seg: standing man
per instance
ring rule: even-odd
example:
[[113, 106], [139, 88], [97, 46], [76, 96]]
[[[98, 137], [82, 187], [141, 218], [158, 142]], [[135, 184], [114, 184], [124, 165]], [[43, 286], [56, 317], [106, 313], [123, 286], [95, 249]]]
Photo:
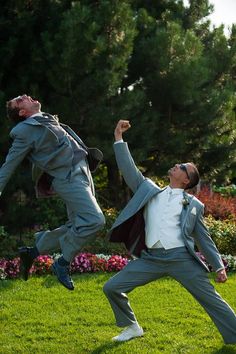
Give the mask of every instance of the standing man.
[[112, 339], [116, 341], [125, 341], [143, 335], [143, 329], [140, 327], [128, 300], [127, 294], [137, 287], [158, 279], [166, 275], [171, 276], [185, 287], [203, 307], [214, 322], [226, 343], [231, 344], [236, 343], [236, 317], [234, 312], [215, 290], [207, 276], [208, 269], [196, 254], [194, 246], [196, 245], [216, 272], [217, 281], [224, 283], [227, 279], [226, 273], [220, 255], [205, 226], [203, 220], [204, 205], [195, 197], [186, 193], [185, 189], [193, 188], [199, 182], [199, 174], [196, 166], [192, 163], [177, 164], [168, 171], [170, 183], [167, 188], [161, 189], [150, 180], [145, 178], [137, 168], [128, 149], [127, 143], [122, 141], [122, 134], [130, 128], [129, 121], [119, 120], [115, 130], [115, 143], [114, 147], [118, 165], [127, 184], [135, 194], [118, 217], [110, 232], [110, 240], [114, 242], [124, 242], [131, 253], [141, 258], [130, 261], [126, 267], [108, 281], [104, 287], [104, 291], [110, 303], [116, 319], [116, 324], [120, 327], [126, 327], [120, 334]]
[[93, 239], [97, 231], [104, 227], [104, 216], [96, 200], [93, 182], [88, 163], [88, 149], [72, 129], [65, 125], [59, 123], [57, 118], [49, 114], [41, 113], [41, 103], [26, 95], [21, 95], [7, 102], [7, 116], [17, 124], [10, 132], [13, 142], [5, 161], [0, 170], [0, 195], [16, 168], [26, 156], [33, 164], [34, 170], [41, 173], [36, 177], [38, 192], [49, 195], [55, 191], [63, 200], [67, 206], [68, 222], [54, 230], [39, 231], [36, 235], [36, 242], [35, 247], [20, 247], [21, 269], [23, 277], [26, 281], [34, 259], [41, 254], [46, 254], [60, 250], [62, 254], [60, 258], [54, 262], [52, 268], [58, 279], [67, 289], [74, 290], [74, 285], [69, 273], [69, 267], [71, 262], [83, 245]]

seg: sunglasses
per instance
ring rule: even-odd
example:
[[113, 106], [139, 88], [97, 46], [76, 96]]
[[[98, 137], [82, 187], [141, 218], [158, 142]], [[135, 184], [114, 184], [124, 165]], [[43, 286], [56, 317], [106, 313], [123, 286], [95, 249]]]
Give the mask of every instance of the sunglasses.
[[185, 172], [189, 180], [190, 180], [190, 177], [187, 169], [186, 164], [180, 164], [179, 166], [181, 170]]

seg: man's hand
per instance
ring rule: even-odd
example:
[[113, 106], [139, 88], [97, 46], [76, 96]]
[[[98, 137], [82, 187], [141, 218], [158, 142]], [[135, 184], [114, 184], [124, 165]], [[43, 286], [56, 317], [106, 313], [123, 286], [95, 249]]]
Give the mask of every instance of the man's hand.
[[216, 282], [223, 283], [227, 281], [227, 277], [225, 269], [221, 269], [223, 270], [219, 270], [216, 274], [217, 274], [216, 281]]
[[128, 130], [131, 126], [128, 120], [119, 120], [116, 127], [114, 132], [115, 140], [118, 141], [122, 139], [123, 138], [122, 135], [124, 132]]

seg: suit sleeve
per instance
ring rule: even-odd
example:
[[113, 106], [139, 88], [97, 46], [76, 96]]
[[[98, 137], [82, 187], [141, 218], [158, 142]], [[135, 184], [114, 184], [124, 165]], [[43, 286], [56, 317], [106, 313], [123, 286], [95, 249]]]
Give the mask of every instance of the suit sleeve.
[[210, 236], [208, 229], [204, 223], [204, 217], [203, 219], [204, 211], [204, 206], [202, 206], [198, 216], [194, 230], [194, 236], [195, 242], [199, 250], [204, 256], [209, 264], [212, 266], [214, 271], [215, 271], [221, 268], [223, 269], [224, 267], [220, 254], [214, 242]]
[[27, 143], [25, 138], [22, 135], [11, 132], [13, 133], [10, 134], [13, 139], [13, 142], [11, 148], [10, 148], [5, 161], [0, 169], [0, 193], [2, 192], [8, 181], [14, 172], [17, 167], [30, 151], [31, 150], [31, 146]]
[[136, 166], [128, 148], [128, 144], [124, 142], [119, 142], [121, 143], [114, 144], [114, 149], [117, 163], [118, 167], [122, 174], [126, 183], [133, 192], [135, 192], [143, 181], [145, 180], [145, 178]]

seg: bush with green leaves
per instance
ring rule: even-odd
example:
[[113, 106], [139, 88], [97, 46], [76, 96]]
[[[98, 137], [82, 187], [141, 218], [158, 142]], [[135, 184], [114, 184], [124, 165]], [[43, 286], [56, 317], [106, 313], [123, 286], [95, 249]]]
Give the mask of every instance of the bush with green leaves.
[[[51, 205], [46, 203], [43, 204], [44, 208], [41, 209], [46, 216], [48, 209], [49, 218], [46, 219], [51, 222], [47, 223], [36, 224], [34, 228], [28, 229], [19, 230], [19, 233], [9, 234], [4, 227], [5, 226], [0, 226], [0, 257], [15, 258], [18, 254], [18, 247], [23, 245], [32, 246], [35, 244], [35, 238], [34, 233], [40, 229], [52, 229], [59, 225], [55, 223], [60, 220], [62, 225], [63, 222], [62, 215], [56, 215], [55, 213], [55, 209], [49, 207]], [[86, 245], [83, 249], [84, 252], [111, 254], [117, 254], [124, 255], [127, 253], [125, 248], [123, 244], [117, 243], [113, 243], [109, 242], [107, 235], [108, 232], [115, 220], [119, 212], [114, 208], [108, 208], [103, 210], [106, 220], [105, 228], [98, 232], [94, 241]], [[64, 215], [64, 223], [66, 219], [66, 215]]]
[[[35, 242], [34, 232], [40, 227], [42, 229], [51, 229], [57, 226], [56, 222], [65, 220], [66, 215], [61, 215], [65, 213], [56, 214], [55, 211], [61, 208], [54, 209], [50, 204], [43, 202], [43, 208], [41, 205], [41, 210], [45, 217], [50, 214], [50, 224], [35, 225], [35, 228], [25, 229], [16, 234], [17, 233], [11, 234], [2, 226], [0, 226], [0, 257], [15, 258], [18, 254], [18, 247], [23, 244], [26, 245], [33, 246]], [[216, 219], [211, 215], [207, 215], [205, 218], [206, 223], [209, 228], [210, 233], [221, 254], [236, 255], [236, 222], [232, 219], [226, 219], [224, 220]], [[107, 234], [118, 215], [117, 209], [113, 208], [102, 208], [105, 216], [106, 222], [105, 228], [97, 233], [96, 237], [93, 242], [91, 242], [84, 246], [83, 252], [110, 254], [126, 255], [127, 251], [123, 243], [111, 243], [108, 239]]]
[[236, 222], [232, 220], [218, 220], [214, 219], [211, 215], [208, 215], [205, 219], [207, 225], [209, 229], [211, 236], [215, 243], [221, 254], [227, 254], [236, 255]]
[[21, 240], [21, 236], [20, 234], [16, 235], [9, 234], [6, 230], [4, 226], [0, 226], [0, 258], [3, 257], [9, 259], [13, 258], [17, 256], [17, 252], [19, 245], [20, 247]]
[[232, 185], [224, 186], [213, 186], [213, 191], [219, 193], [224, 196], [229, 197], [227, 196], [235, 197], [236, 195], [236, 185], [234, 184], [230, 184]]
[[123, 255], [127, 254], [127, 251], [124, 245], [125, 244], [117, 243], [111, 243], [108, 238], [107, 235], [111, 227], [118, 215], [118, 211], [114, 208], [106, 208], [108, 209], [103, 209], [104, 217], [105, 215], [106, 223], [104, 229], [99, 232], [98, 232], [97, 236], [93, 242], [85, 246], [83, 249], [86, 252], [96, 253], [113, 254], [118, 254]]

